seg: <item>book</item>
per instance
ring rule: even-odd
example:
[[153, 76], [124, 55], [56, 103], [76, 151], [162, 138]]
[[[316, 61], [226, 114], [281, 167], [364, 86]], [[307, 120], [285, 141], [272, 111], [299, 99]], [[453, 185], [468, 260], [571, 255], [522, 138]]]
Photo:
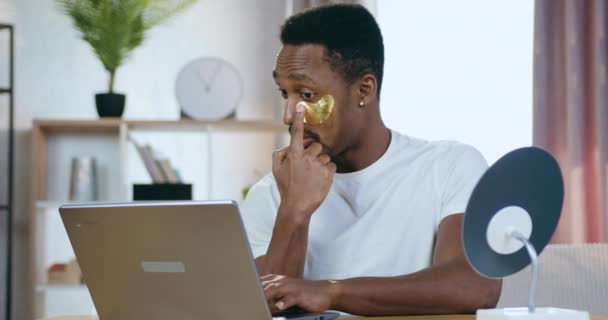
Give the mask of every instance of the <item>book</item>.
[[143, 146], [143, 151], [145, 158], [144, 162], [147, 168], [154, 183], [165, 183], [167, 182], [160, 168], [156, 162], [154, 155], [154, 151], [150, 145], [147, 144]]
[[129, 137], [130, 140], [134, 145], [139, 155], [143, 162], [150, 177], [154, 183], [164, 183], [165, 181], [164, 177], [160, 169], [157, 165], [154, 160], [153, 151], [150, 145], [146, 145], [143, 146], [138, 143], [131, 137]]
[[156, 164], [160, 167], [161, 171], [162, 172], [166, 182], [175, 184], [180, 182], [180, 180], [176, 174], [174, 169], [172, 167], [169, 160], [167, 159], [155, 159]]

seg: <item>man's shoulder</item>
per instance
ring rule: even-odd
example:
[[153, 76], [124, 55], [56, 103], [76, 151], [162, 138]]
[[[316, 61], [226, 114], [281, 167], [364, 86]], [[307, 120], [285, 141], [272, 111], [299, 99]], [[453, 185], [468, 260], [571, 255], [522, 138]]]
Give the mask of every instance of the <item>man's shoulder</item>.
[[254, 184], [254, 188], [255, 186], [263, 188], [271, 188], [275, 186], [276, 186], [276, 181], [272, 173], [269, 173], [264, 176], [257, 182]]
[[278, 190], [277, 186], [276, 181], [272, 173], [268, 173], [259, 180], [259, 181], [252, 185], [248, 193], [246, 200], [253, 200], [253, 198], [265, 198], [269, 200], [277, 201], [278, 194]]
[[453, 140], [442, 140], [438, 141], [434, 141], [433, 143], [437, 149], [437, 152], [448, 160], [451, 161], [461, 157], [474, 156], [482, 156], [480, 151], [473, 146], [469, 144]]
[[248, 218], [254, 217], [258, 218], [264, 216], [269, 217], [276, 213], [276, 209], [280, 200], [279, 192], [278, 191], [275, 180], [272, 174], [268, 174], [262, 178], [250, 188], [244, 202], [241, 207], [241, 211], [246, 223], [249, 221]]
[[398, 152], [408, 154], [414, 154], [434, 158], [443, 162], [451, 162], [461, 157], [483, 157], [477, 149], [471, 145], [454, 140], [429, 140], [403, 134], [394, 131], [393, 136], [396, 141]]

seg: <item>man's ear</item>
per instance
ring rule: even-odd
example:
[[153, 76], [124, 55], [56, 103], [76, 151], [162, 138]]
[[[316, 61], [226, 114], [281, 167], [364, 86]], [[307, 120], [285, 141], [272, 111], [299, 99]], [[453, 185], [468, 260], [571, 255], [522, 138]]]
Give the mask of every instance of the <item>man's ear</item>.
[[370, 102], [371, 100], [375, 98], [377, 90], [377, 79], [373, 74], [369, 73], [363, 76], [359, 81], [358, 90], [358, 94], [361, 100], [366, 104]]

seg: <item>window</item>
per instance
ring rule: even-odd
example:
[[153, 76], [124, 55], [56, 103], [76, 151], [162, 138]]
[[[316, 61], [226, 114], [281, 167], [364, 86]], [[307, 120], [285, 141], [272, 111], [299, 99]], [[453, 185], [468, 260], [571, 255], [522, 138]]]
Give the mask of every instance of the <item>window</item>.
[[378, 1], [378, 21], [383, 32], [385, 47], [385, 71], [381, 100], [381, 110], [386, 125], [402, 133], [431, 140], [456, 140], [471, 144], [480, 150], [491, 164], [508, 151], [532, 144], [532, 75], [534, 2], [529, 0], [463, 0], [459, 1], [441, 0]]

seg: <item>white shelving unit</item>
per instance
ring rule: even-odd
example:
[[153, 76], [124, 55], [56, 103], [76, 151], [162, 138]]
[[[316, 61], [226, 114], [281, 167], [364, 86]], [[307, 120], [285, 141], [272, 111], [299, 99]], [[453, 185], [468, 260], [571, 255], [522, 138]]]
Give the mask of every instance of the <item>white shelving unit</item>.
[[[28, 297], [32, 307], [28, 319], [39, 319], [45, 317], [76, 314], [85, 315], [94, 313], [93, 304], [86, 285], [47, 285], [47, 269], [54, 263], [68, 262], [74, 254], [60, 219], [58, 209], [61, 205], [75, 203], [68, 201], [69, 173], [69, 162], [72, 157], [82, 155], [93, 156], [97, 158], [99, 185], [101, 202], [127, 202], [131, 200], [131, 184], [135, 182], [151, 182], [129, 138], [135, 139], [140, 143], [149, 143], [167, 155], [188, 183], [194, 183], [194, 200], [240, 198], [240, 188], [257, 180], [271, 168], [271, 153], [287, 136], [287, 129], [282, 123], [273, 121], [245, 121], [227, 120], [214, 122], [189, 120], [183, 121], [134, 121], [115, 119], [95, 120], [35, 120], [32, 129], [32, 228], [31, 233], [32, 253], [30, 269], [30, 293]], [[256, 176], [251, 171], [261, 171]]]
[[[86, 285], [62, 285], [46, 284], [45, 272], [38, 275], [39, 281], [37, 281], [34, 289], [36, 312], [35, 319], [50, 317], [69, 315], [90, 315], [95, 313], [92, 300], [88, 291]], [[36, 205], [36, 209], [38, 232], [37, 237], [38, 245], [34, 247], [38, 248], [39, 265], [42, 267], [39, 272], [44, 272], [52, 264], [58, 262], [66, 262], [74, 257], [73, 251], [59, 218], [58, 209], [63, 203], [59, 201], [39, 201]]]
[[59, 292], [68, 291], [68, 292], [73, 291], [86, 291], [88, 292], [87, 286], [83, 284], [81, 285], [40, 285], [36, 287], [36, 292], [50, 292], [55, 291]]

